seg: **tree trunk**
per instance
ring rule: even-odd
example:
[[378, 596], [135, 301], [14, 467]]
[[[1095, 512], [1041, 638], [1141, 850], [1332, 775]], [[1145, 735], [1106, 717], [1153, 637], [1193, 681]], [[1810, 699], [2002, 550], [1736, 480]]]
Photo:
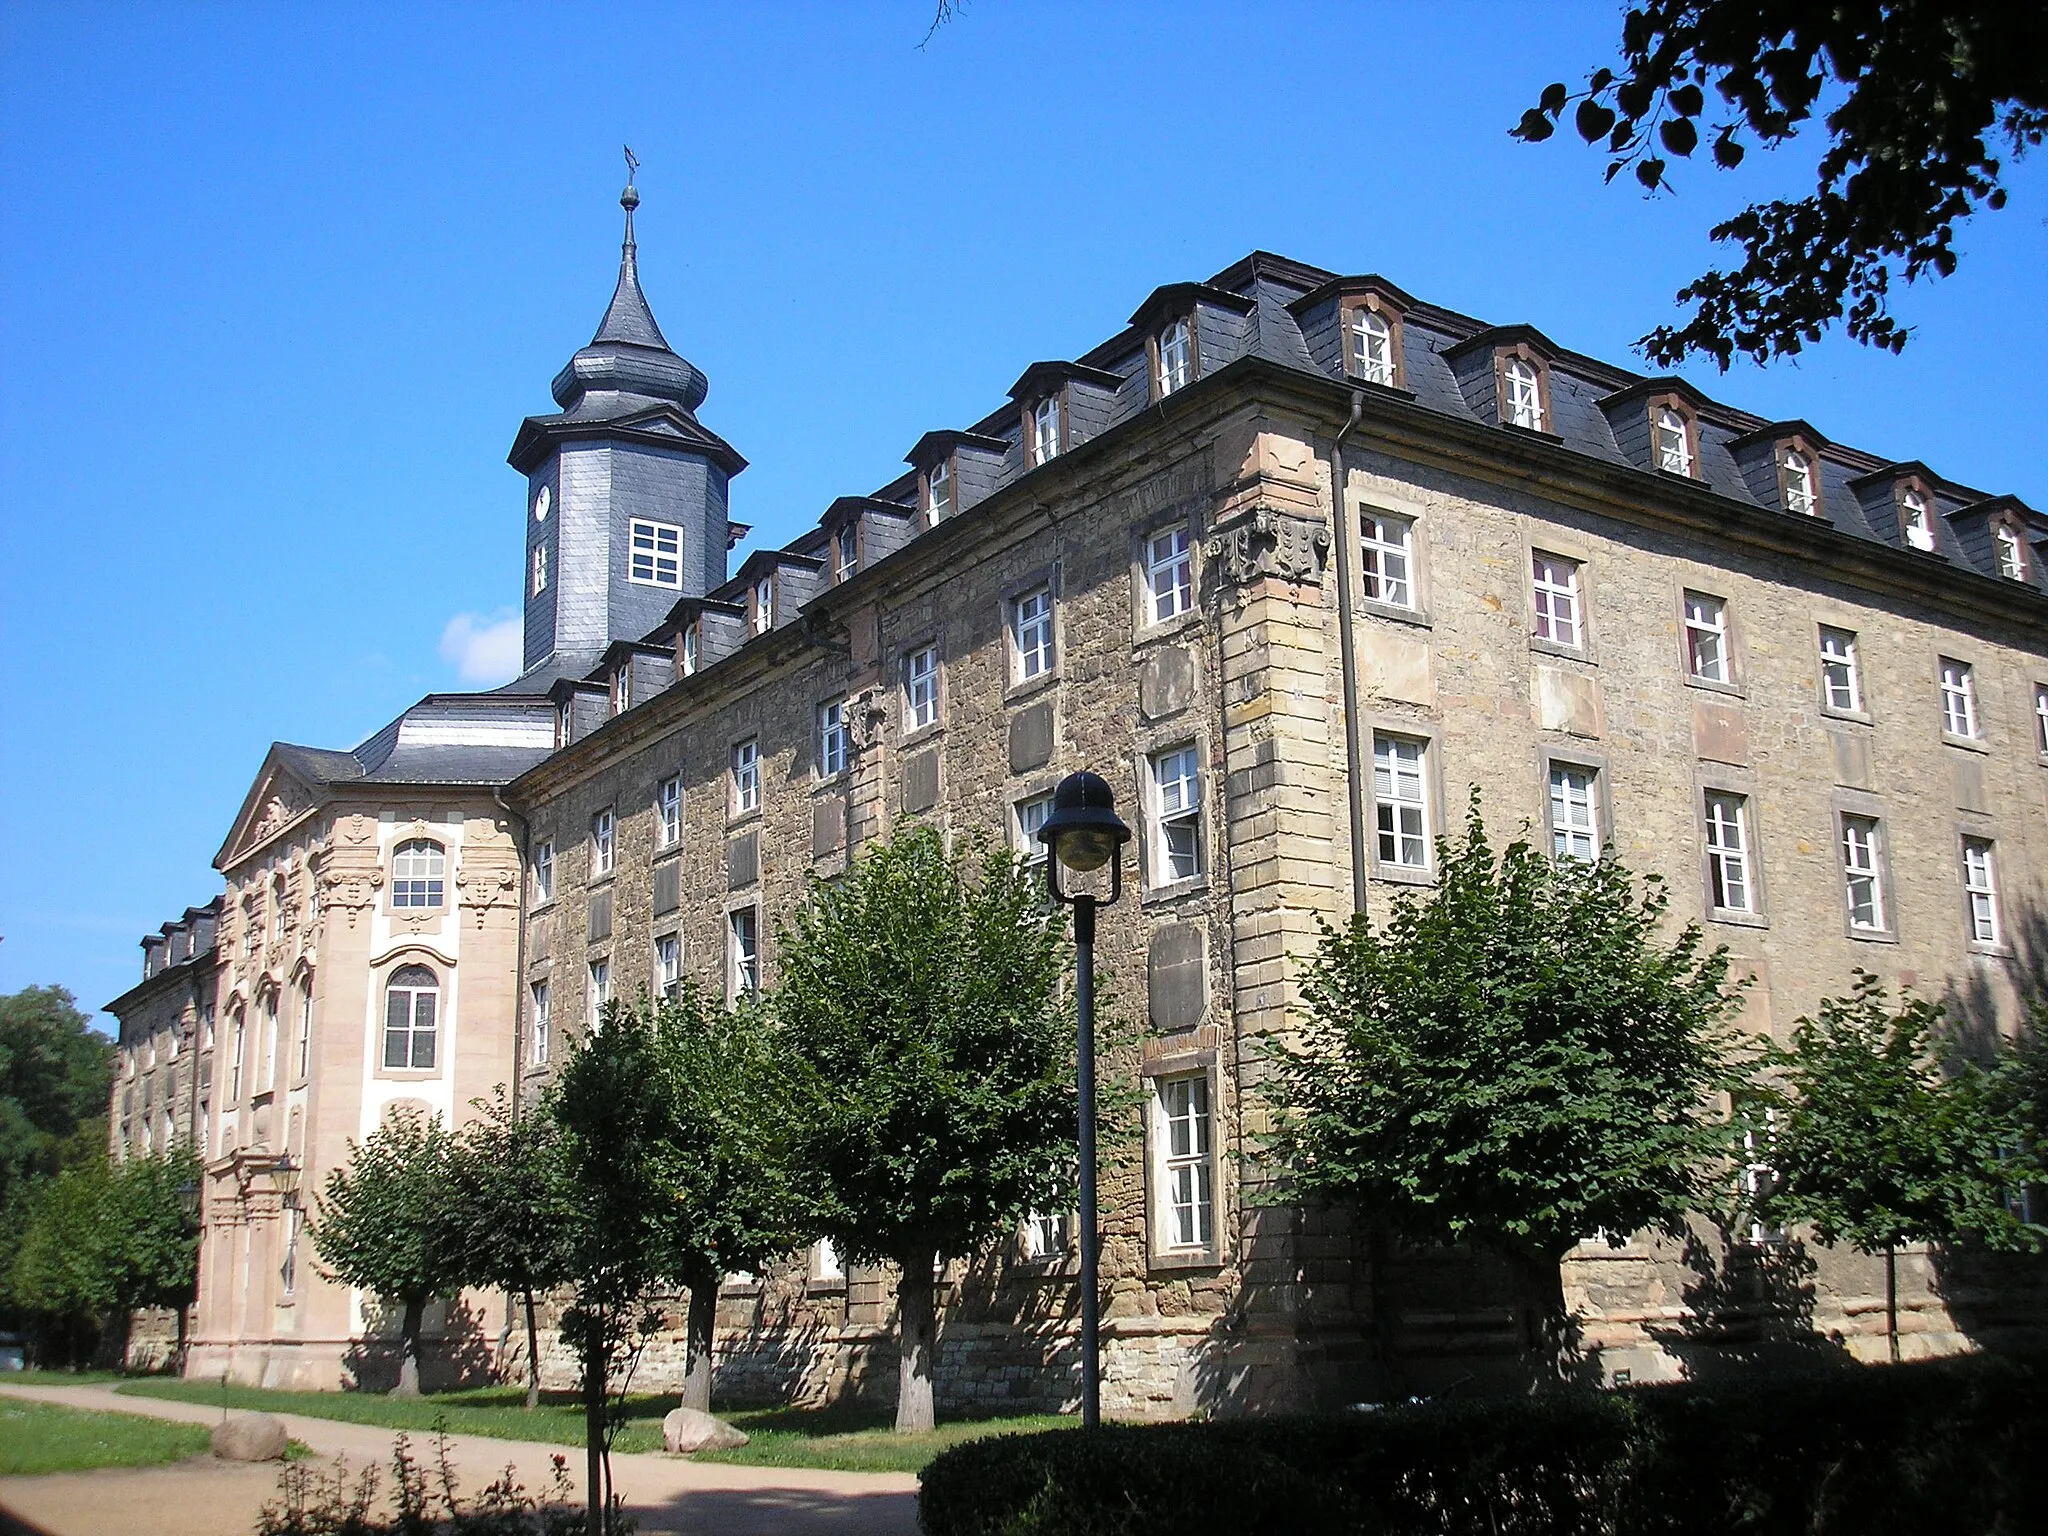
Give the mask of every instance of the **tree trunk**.
[[686, 1373], [682, 1388], [681, 1406], [709, 1413], [712, 1409], [713, 1357], [718, 1281], [714, 1277], [708, 1283], [690, 1286], [686, 1330]]
[[899, 1395], [894, 1429], [899, 1433], [914, 1433], [934, 1429], [933, 1363], [935, 1339], [935, 1315], [933, 1273], [936, 1254], [926, 1251], [903, 1259], [898, 1289], [899, 1335]]
[[177, 1375], [183, 1376], [189, 1347], [189, 1306], [182, 1305], [177, 1308], [177, 1323], [175, 1363]]
[[1549, 1255], [1512, 1251], [1506, 1255], [1517, 1285], [1523, 1342], [1534, 1371], [1534, 1384], [1540, 1391], [1557, 1385], [1565, 1378], [1572, 1349], [1570, 1322], [1564, 1300], [1560, 1259]]
[[1381, 1369], [1383, 1394], [1391, 1401], [1406, 1395], [1405, 1373], [1398, 1360], [1397, 1326], [1391, 1305], [1390, 1269], [1393, 1244], [1384, 1221], [1373, 1220], [1370, 1234], [1370, 1298], [1375, 1345]]
[[396, 1397], [417, 1397], [421, 1395], [420, 1378], [420, 1337], [425, 1303], [423, 1298], [406, 1297], [401, 1327], [399, 1373], [397, 1382], [389, 1395]]
[[606, 1500], [605, 1496], [606, 1448], [604, 1425], [608, 1373], [606, 1354], [602, 1342], [602, 1329], [595, 1317], [588, 1320], [590, 1333], [585, 1342], [582, 1375], [586, 1444], [587, 1518], [586, 1531], [594, 1536], [605, 1531]]
[[1895, 1263], [1896, 1245], [1888, 1243], [1884, 1249], [1885, 1265], [1887, 1326], [1888, 1330], [1889, 1359], [1892, 1364], [1900, 1363], [1901, 1356], [1898, 1327], [1896, 1271]]
[[529, 1287], [524, 1293], [524, 1309], [529, 1359], [529, 1378], [525, 1408], [530, 1412], [538, 1408], [540, 1397], [541, 1369], [538, 1359], [536, 1310], [533, 1292]]

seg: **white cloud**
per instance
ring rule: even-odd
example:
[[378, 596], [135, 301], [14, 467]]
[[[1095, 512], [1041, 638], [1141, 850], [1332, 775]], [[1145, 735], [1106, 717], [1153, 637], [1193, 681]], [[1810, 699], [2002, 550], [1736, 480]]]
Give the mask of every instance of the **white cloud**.
[[444, 628], [439, 648], [442, 659], [455, 667], [461, 683], [474, 686], [494, 686], [511, 680], [520, 673], [523, 650], [523, 624], [519, 612], [502, 609], [490, 618], [464, 612], [451, 618]]

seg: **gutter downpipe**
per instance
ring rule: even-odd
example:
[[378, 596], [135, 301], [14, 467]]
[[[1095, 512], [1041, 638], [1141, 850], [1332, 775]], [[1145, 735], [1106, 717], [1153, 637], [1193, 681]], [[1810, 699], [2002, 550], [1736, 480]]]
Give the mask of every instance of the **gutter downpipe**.
[[1358, 685], [1353, 594], [1352, 522], [1346, 507], [1345, 441], [1358, 425], [1362, 415], [1364, 391], [1353, 388], [1349, 418], [1332, 443], [1330, 461], [1337, 574], [1341, 681], [1347, 773], [1347, 802], [1351, 850], [1353, 915], [1361, 915], [1367, 910], [1367, 867], [1363, 791], [1363, 756], [1358, 727]]
[[[525, 877], [530, 826], [526, 818], [513, 810], [503, 797], [503, 785], [492, 785], [492, 798], [508, 820], [508, 829], [515, 823], [519, 830], [513, 836], [518, 863], [516, 912], [515, 975], [511, 999], [514, 1028], [512, 1078], [509, 1100], [511, 1119], [515, 1125], [520, 1117], [528, 1026], [526, 1006], [527, 990], [524, 967], [528, 918], [527, 913], [528, 883]], [[516, 1321], [517, 1299], [508, 1290], [498, 1347], [498, 1361], [505, 1360]], [[529, 1371], [535, 1369], [535, 1361], [528, 1360]]]

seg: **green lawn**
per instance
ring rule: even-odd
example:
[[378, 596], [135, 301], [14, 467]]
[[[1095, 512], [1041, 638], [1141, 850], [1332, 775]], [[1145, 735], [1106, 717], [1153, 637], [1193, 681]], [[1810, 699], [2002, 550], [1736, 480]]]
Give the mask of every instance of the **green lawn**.
[[[521, 1387], [490, 1387], [440, 1393], [409, 1400], [349, 1392], [284, 1392], [193, 1380], [151, 1379], [130, 1382], [116, 1389], [124, 1394], [223, 1405], [231, 1409], [291, 1413], [415, 1431], [430, 1431], [438, 1420], [451, 1432], [580, 1447], [584, 1430], [580, 1404], [571, 1393], [545, 1393], [540, 1409], [527, 1413]], [[721, 1415], [754, 1438], [747, 1448], [705, 1455], [700, 1459], [762, 1465], [856, 1471], [919, 1471], [943, 1448], [981, 1435], [1062, 1427], [1075, 1419], [1049, 1415], [948, 1422], [929, 1434], [897, 1437], [890, 1429], [891, 1410], [848, 1407], [807, 1410], [782, 1408], [727, 1411]], [[620, 1451], [659, 1451], [662, 1447], [661, 1420], [679, 1401], [674, 1395], [637, 1394], [628, 1402], [628, 1419], [615, 1444]]]
[[100, 1385], [132, 1379], [124, 1373], [108, 1370], [84, 1370], [78, 1371], [34, 1369], [0, 1373], [0, 1384], [26, 1386], [67, 1386]]
[[0, 1476], [30, 1475], [169, 1462], [208, 1451], [211, 1437], [207, 1428], [118, 1413], [86, 1411], [20, 1399], [0, 1398]]

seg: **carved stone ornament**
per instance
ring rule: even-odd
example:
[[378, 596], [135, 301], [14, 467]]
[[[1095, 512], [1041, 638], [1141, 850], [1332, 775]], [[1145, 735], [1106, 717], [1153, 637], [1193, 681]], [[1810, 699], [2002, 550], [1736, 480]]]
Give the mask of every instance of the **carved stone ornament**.
[[381, 869], [338, 870], [323, 872], [321, 886], [327, 908], [345, 913], [350, 928], [354, 928], [361, 914], [375, 905], [376, 894], [384, 879]]
[[462, 897], [462, 904], [474, 913], [477, 928], [481, 930], [486, 924], [491, 910], [497, 906], [511, 906], [517, 897], [518, 873], [512, 866], [479, 866], [473, 856], [465, 860], [454, 876], [454, 882]]
[[1205, 555], [1218, 563], [1225, 581], [1240, 587], [1265, 577], [1275, 577], [1293, 584], [1320, 584], [1330, 545], [1330, 532], [1324, 521], [1259, 507], [1236, 521], [1214, 531], [1205, 542]]

